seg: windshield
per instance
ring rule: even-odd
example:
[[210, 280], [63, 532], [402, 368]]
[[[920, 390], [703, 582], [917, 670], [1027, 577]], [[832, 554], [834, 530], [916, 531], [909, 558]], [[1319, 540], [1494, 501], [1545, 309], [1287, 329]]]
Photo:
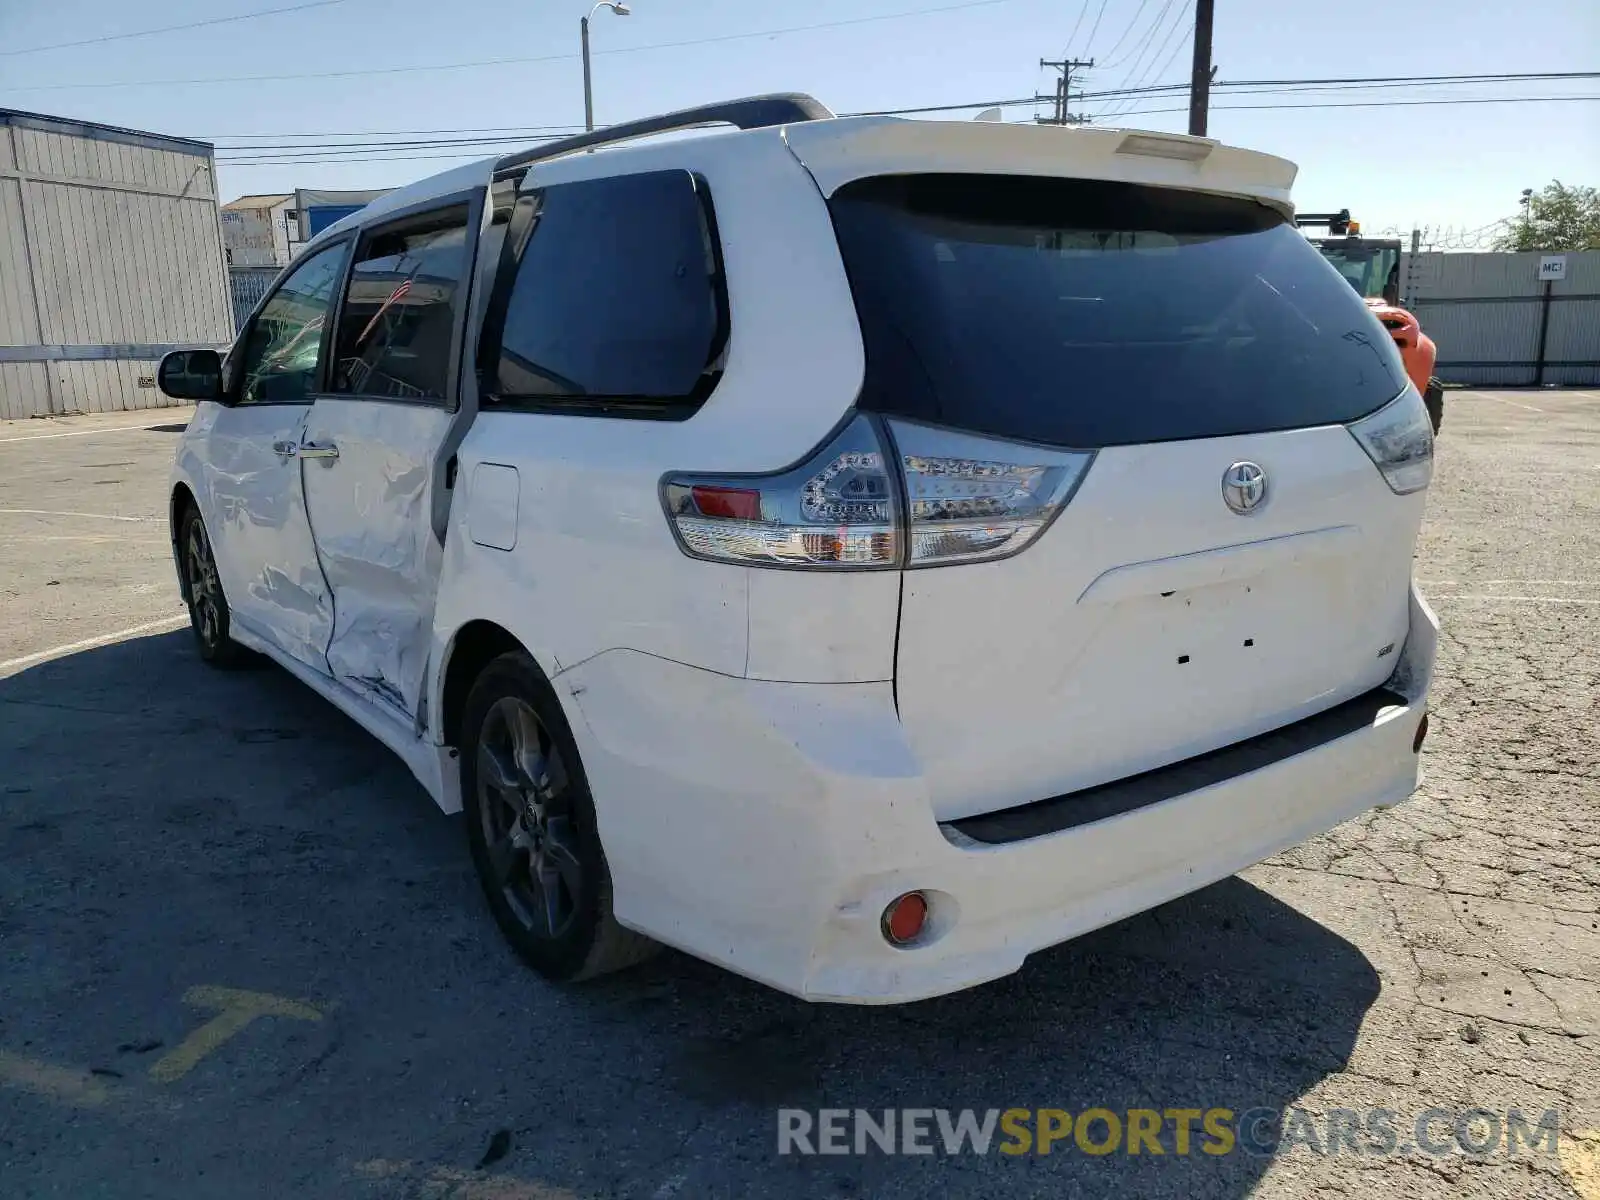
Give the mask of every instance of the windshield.
[[868, 363], [860, 407], [993, 434], [1065, 446], [1090, 447], [1221, 436], [1349, 421], [1381, 407], [1406, 385], [1397, 350], [1365, 306], [1284, 217], [1252, 201], [1127, 184], [1011, 176], [916, 175], [867, 179], [843, 188], [829, 201], [863, 330]]

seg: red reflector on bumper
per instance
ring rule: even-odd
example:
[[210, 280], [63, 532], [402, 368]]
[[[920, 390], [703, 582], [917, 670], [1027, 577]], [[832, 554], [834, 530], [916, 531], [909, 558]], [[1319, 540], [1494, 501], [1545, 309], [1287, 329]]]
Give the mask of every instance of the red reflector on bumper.
[[928, 911], [927, 899], [919, 892], [911, 892], [898, 897], [885, 908], [881, 924], [883, 935], [893, 945], [903, 945], [915, 940], [924, 927]]

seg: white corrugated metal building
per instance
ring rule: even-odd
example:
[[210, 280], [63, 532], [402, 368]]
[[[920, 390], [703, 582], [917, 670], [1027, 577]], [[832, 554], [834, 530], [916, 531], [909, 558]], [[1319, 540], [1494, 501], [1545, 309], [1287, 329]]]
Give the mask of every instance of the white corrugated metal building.
[[302, 239], [296, 237], [299, 227], [293, 220], [294, 195], [290, 194], [245, 195], [221, 206], [222, 229], [227, 263], [230, 269], [251, 268], [283, 268], [292, 258], [291, 244]]
[[155, 368], [162, 354], [176, 347], [225, 344], [233, 333], [211, 144], [0, 108], [0, 418], [144, 408], [170, 404], [154, 386]]

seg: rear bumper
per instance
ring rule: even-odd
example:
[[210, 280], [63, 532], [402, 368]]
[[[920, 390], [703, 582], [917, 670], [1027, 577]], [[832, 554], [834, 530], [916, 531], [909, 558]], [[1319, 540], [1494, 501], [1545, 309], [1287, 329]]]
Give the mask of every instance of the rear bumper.
[[[980, 842], [934, 820], [924, 779], [898, 725], [889, 684], [820, 685], [759, 682], [720, 676], [631, 651], [611, 651], [558, 676], [595, 796], [620, 921], [663, 941], [807, 999], [870, 1003], [904, 1002], [957, 990], [1016, 971], [1029, 954], [1208, 885], [1373, 807], [1405, 799], [1416, 785], [1418, 761], [1413, 745], [1433, 665], [1437, 622], [1413, 591], [1410, 633], [1390, 687], [1397, 699], [1358, 727], [1231, 777], [1083, 824], [1013, 841]], [[879, 933], [879, 915], [891, 898], [914, 888], [931, 896], [929, 925], [916, 946], [890, 947]]]

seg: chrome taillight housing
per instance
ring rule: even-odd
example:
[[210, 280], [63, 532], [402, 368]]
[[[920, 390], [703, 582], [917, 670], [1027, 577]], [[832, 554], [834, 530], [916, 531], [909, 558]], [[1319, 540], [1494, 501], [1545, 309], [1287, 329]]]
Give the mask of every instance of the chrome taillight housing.
[[663, 503], [683, 550], [695, 558], [751, 565], [805, 568], [893, 568], [901, 563], [899, 490], [887, 468], [883, 450], [870, 418], [858, 415], [804, 463], [789, 470], [762, 476], [680, 475], [663, 482]]
[[1038, 537], [1070, 499], [1093, 459], [1092, 453], [1050, 449], [895, 420], [882, 424], [858, 414], [801, 466], [764, 476], [674, 475], [663, 482], [663, 503], [683, 550], [694, 557], [739, 564], [822, 569], [860, 569], [934, 566], [1002, 558], [1019, 552]]
[[1422, 398], [1414, 386], [1409, 384], [1398, 397], [1372, 414], [1345, 426], [1377, 467], [1392, 491], [1402, 495], [1426, 488], [1431, 480], [1433, 464], [1433, 440], [1432, 425]]
[[1057, 450], [981, 437], [908, 422], [889, 422], [907, 498], [908, 565], [914, 567], [1003, 558], [1021, 551], [1039, 536], [1071, 498], [1094, 456], [1090, 453]]

